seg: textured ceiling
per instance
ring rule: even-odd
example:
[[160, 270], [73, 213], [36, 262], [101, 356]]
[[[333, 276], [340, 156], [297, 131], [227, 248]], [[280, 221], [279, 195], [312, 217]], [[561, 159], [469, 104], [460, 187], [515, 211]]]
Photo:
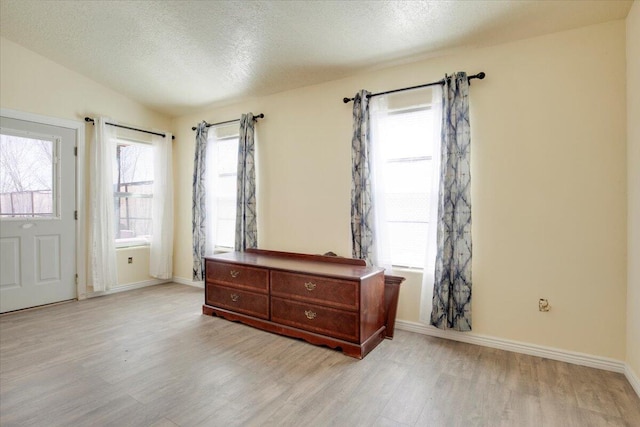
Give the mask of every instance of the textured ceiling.
[[632, 2], [612, 0], [594, 1], [331, 1], [56, 1], [0, 0], [0, 35], [130, 97], [151, 108], [169, 115], [180, 115], [204, 106], [228, 102], [239, 98], [266, 94], [336, 79], [373, 67], [413, 58], [423, 58], [457, 48], [488, 45], [545, 34], [626, 17]]

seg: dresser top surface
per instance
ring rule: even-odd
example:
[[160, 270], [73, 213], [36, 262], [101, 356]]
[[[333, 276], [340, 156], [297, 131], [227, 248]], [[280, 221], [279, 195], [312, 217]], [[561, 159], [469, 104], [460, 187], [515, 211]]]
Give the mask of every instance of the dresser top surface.
[[[355, 280], [356, 279], [364, 279], [384, 271], [383, 268], [367, 266], [353, 265], [338, 262], [338, 258], [335, 262], [317, 261], [313, 259], [313, 256], [308, 256], [304, 259], [293, 258], [289, 256], [282, 256], [270, 254], [264, 254], [248, 252], [230, 252], [206, 257], [207, 260], [245, 265], [279, 270], [299, 273], [312, 274], [331, 277]], [[319, 259], [326, 259], [326, 257], [319, 257]]]

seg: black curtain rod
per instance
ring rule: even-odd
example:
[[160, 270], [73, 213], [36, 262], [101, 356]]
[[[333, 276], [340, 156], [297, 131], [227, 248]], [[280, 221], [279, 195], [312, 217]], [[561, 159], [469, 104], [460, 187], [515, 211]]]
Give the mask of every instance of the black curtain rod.
[[[441, 85], [445, 83], [445, 79], [443, 79], [438, 81], [420, 85], [409, 87], [392, 90], [387, 91], [373, 94], [367, 95], [367, 98], [403, 91], [421, 88], [437, 85]], [[483, 71], [479, 73], [474, 75], [468, 76], [468, 82], [472, 79], [480, 79], [480, 80], [484, 79], [486, 75]], [[346, 103], [350, 102], [354, 100], [354, 98], [349, 98], [345, 97], [342, 102]]]
[[[121, 128], [140, 132], [150, 134], [166, 137], [166, 134], [160, 133], [155, 132], [137, 128], [111, 123], [108, 122], [105, 124]], [[89, 117], [85, 117], [84, 121], [94, 123], [94, 119]], [[174, 135], [172, 135], [172, 139], [176, 139]]]
[[[241, 119], [237, 119], [233, 120], [221, 122], [220, 122], [212, 124], [206, 123], [206, 127], [218, 126], [219, 125], [228, 124], [241, 121], [239, 120]], [[265, 114], [261, 113], [253, 117], [254, 121], [259, 119], [264, 118], [264, 115]], [[192, 129], [194, 131], [198, 128], [194, 126]]]

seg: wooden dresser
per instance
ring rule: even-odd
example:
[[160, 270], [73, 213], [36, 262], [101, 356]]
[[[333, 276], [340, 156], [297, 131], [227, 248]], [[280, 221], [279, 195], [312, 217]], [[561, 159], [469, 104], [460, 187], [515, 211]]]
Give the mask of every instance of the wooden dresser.
[[367, 267], [362, 260], [258, 250], [249, 250], [245, 252], [234, 252], [206, 258], [205, 302], [202, 313], [237, 321], [272, 332], [305, 340], [311, 343], [341, 349], [344, 354], [361, 359], [385, 338], [385, 292], [384, 269], [375, 267]]

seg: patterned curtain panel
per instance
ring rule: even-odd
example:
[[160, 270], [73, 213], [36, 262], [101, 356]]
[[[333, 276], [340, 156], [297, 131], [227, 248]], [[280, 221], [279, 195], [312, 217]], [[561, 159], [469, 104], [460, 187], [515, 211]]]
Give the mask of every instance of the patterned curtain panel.
[[205, 183], [206, 166], [207, 130], [206, 124], [204, 121], [197, 125], [193, 181], [192, 229], [193, 237], [193, 281], [204, 281], [204, 262], [203, 258], [205, 254], [206, 246], [205, 232], [206, 210]]
[[236, 216], [235, 251], [243, 251], [248, 248], [257, 248], [257, 227], [256, 204], [255, 159], [254, 120], [252, 113], [241, 115], [238, 155], [237, 184], [237, 203]]
[[461, 72], [445, 78], [442, 100], [441, 169], [438, 203], [437, 250], [431, 324], [439, 328], [466, 331], [471, 331], [471, 262], [472, 258], [470, 176], [470, 131], [468, 97], [469, 87], [466, 73]]
[[355, 95], [353, 107], [352, 167], [351, 208], [352, 257], [366, 260], [369, 265], [377, 265], [374, 244], [374, 212], [372, 206], [373, 195], [371, 166], [372, 158], [371, 150], [369, 100], [366, 95], [371, 94], [364, 89]]

